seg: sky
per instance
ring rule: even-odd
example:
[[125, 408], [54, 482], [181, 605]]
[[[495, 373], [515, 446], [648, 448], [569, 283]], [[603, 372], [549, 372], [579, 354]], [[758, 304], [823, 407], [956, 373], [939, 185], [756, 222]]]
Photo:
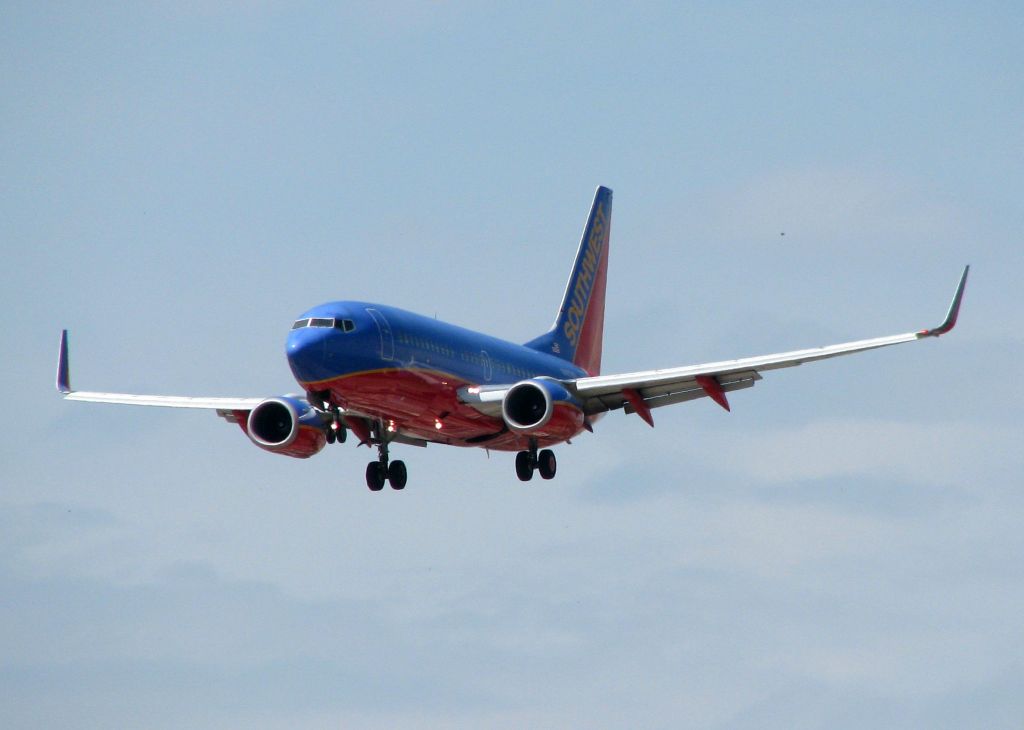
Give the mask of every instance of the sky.
[[[1017, 728], [1024, 713], [1024, 385], [1016, 375], [1023, 357], [1024, 13], [1019, 3], [427, 3], [191, 2], [0, 4], [0, 292], [6, 416], [0, 423], [0, 725], [13, 728], [526, 728]], [[704, 400], [654, 411], [656, 428], [618, 412], [558, 452], [557, 479], [519, 483], [509, 454], [439, 447], [394, 449], [411, 471], [406, 491], [369, 493], [362, 476], [371, 452], [348, 443], [304, 462], [264, 453], [213, 414], [62, 402], [52, 388], [59, 332], [70, 329], [72, 384], [83, 389], [188, 395], [274, 396], [296, 391], [283, 351], [289, 324], [308, 307], [337, 298], [385, 302], [521, 342], [550, 325], [596, 185], [615, 189], [603, 364], [606, 373], [707, 362], [911, 331], [940, 324], [963, 264], [973, 265], [957, 331], [942, 338], [766, 374], [756, 387], [733, 395], [731, 414]]]

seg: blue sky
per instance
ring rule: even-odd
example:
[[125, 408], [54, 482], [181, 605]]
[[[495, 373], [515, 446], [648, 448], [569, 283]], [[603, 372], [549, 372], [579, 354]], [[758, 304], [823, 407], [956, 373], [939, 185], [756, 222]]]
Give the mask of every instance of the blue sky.
[[[9, 411], [0, 428], [0, 713], [8, 727], [695, 727], [699, 728], [1016, 727], [1024, 711], [1023, 387], [1015, 374], [1024, 355], [1020, 189], [1024, 188], [1024, 14], [1015, 3], [682, 5], [392, 3], [372, 8], [266, 3], [4, 4], [0, 26], [1, 301], [7, 313], [0, 342]], [[974, 266], [959, 327], [952, 336], [777, 373], [734, 397], [731, 415], [702, 401], [655, 412], [656, 429], [618, 413], [560, 452], [556, 481], [519, 484], [509, 455], [439, 448], [401, 452], [412, 475], [405, 493], [369, 494], [361, 477], [369, 452], [347, 445], [303, 463], [263, 453], [214, 415], [62, 403], [51, 389], [59, 328], [71, 329], [73, 379], [78, 388], [267, 397], [295, 390], [282, 350], [289, 322], [313, 304], [342, 297], [387, 302], [522, 342], [545, 330], [553, 315], [595, 185], [615, 189], [604, 357], [606, 372], [687, 364], [907, 331], [939, 324], [963, 263]]]

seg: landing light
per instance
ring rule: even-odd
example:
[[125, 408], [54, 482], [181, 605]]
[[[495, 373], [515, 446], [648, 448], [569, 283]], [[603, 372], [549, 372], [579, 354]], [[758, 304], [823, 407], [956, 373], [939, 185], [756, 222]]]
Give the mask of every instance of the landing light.
[[443, 428], [443, 424], [441, 420], [439, 419], [435, 419], [435, 429], [439, 430]]
[[397, 429], [394, 421], [393, 420], [389, 420], [388, 422], [387, 431], [391, 433], [395, 433]]

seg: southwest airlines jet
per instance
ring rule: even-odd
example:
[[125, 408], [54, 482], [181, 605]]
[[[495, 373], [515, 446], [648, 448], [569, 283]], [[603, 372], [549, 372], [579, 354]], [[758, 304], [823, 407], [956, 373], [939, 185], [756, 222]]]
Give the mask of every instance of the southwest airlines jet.
[[67, 400], [213, 410], [227, 421], [238, 424], [257, 447], [296, 458], [309, 458], [331, 443], [344, 443], [350, 430], [360, 443], [375, 447], [378, 455], [366, 468], [366, 484], [377, 492], [387, 483], [398, 491], [406, 486], [408, 472], [403, 461], [389, 459], [392, 444], [425, 446], [430, 443], [516, 452], [515, 467], [519, 480], [529, 481], [536, 470], [544, 480], [556, 476], [556, 456], [550, 448], [589, 430], [604, 413], [620, 409], [653, 425], [653, 409], [705, 397], [729, 411], [728, 393], [753, 386], [765, 371], [946, 334], [956, 323], [969, 268], [965, 268], [944, 322], [940, 326], [909, 333], [756, 357], [621, 374], [601, 374], [601, 356], [613, 191], [598, 187], [554, 323], [547, 332], [521, 345], [389, 306], [361, 301], [339, 301], [319, 305], [301, 315], [290, 328], [286, 348], [290, 369], [304, 394], [265, 398], [184, 397], [73, 391], [70, 383], [67, 330], [61, 335], [56, 386]]

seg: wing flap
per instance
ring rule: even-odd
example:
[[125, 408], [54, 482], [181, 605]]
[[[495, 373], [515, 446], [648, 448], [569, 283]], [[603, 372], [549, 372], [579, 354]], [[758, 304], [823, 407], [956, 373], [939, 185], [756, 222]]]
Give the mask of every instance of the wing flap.
[[[689, 401], [708, 396], [707, 392], [699, 385], [694, 383], [696, 387], [671, 393], [645, 398], [644, 402], [648, 409], [652, 409]], [[762, 378], [755, 372], [753, 376], [724, 383], [720, 383], [722, 391], [726, 393], [752, 387]], [[635, 413], [635, 408], [627, 401], [623, 406], [625, 413]]]
[[[697, 399], [708, 395], [705, 389], [694, 376], [670, 382], [634, 388], [643, 400], [647, 407], [651, 409]], [[588, 415], [624, 408], [626, 413], [632, 413], [636, 410], [630, 403], [624, 392], [626, 388], [613, 392], [594, 397], [586, 398], [584, 408]], [[747, 370], [716, 377], [723, 392], [727, 392], [752, 387], [761, 377], [757, 371]]]

